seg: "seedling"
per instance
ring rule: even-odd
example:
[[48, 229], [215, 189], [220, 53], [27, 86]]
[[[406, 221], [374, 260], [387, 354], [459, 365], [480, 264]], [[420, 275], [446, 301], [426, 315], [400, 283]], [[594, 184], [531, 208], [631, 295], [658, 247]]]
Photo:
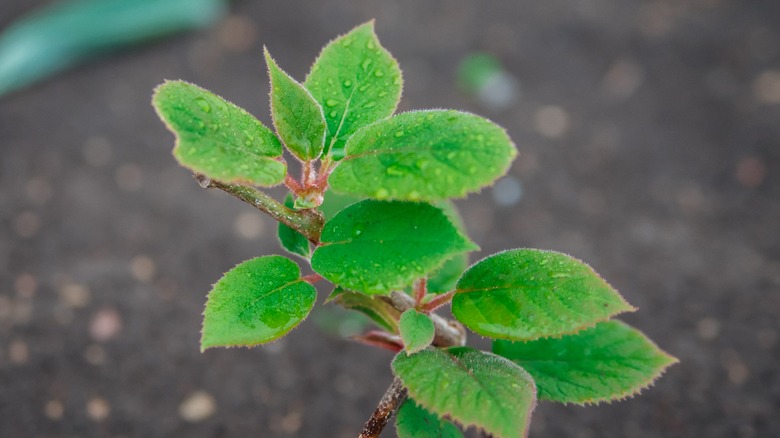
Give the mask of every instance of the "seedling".
[[[177, 139], [174, 154], [181, 165], [193, 171], [203, 188], [218, 188], [254, 206], [279, 221], [280, 245], [314, 271], [303, 276], [297, 262], [277, 254], [247, 260], [226, 273], [208, 293], [200, 348], [253, 346], [279, 339], [303, 321], [317, 304], [314, 283], [325, 279], [335, 287], [326, 301], [366, 314], [378, 327], [353, 339], [397, 352], [391, 366], [395, 379], [359, 436], [377, 437], [397, 410], [396, 429], [400, 437], [461, 437], [461, 428], [473, 427], [500, 438], [525, 436], [537, 400], [584, 404], [627, 398], [651, 384], [676, 359], [660, 350], [639, 331], [611, 318], [621, 313], [636, 310], [584, 262], [558, 252], [518, 248], [489, 256], [467, 268], [467, 253], [479, 249], [467, 236], [450, 199], [462, 197], [492, 184], [507, 171], [517, 151], [504, 129], [477, 115], [451, 110], [415, 111], [394, 115], [402, 91], [402, 75], [397, 63], [379, 43], [371, 21], [330, 42], [319, 55], [303, 84], [295, 81], [264, 51], [271, 82], [270, 98], [274, 132], [244, 110], [199, 87], [182, 81], [166, 82], [156, 89], [152, 104]], [[492, 353], [467, 347], [465, 327], [477, 334], [494, 339]], [[282, 203], [259, 188], [284, 184], [291, 194]], [[301, 174], [297, 179], [288, 172], [284, 150], [300, 162]], [[455, 320], [447, 320], [435, 311], [449, 303]]]

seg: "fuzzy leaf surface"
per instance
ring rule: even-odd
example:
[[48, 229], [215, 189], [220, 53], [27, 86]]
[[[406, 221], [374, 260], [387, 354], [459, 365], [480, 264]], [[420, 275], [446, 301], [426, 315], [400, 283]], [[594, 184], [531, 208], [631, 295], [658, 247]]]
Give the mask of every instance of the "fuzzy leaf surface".
[[316, 289], [301, 279], [298, 265], [283, 256], [266, 256], [245, 261], [229, 271], [217, 282], [209, 293], [204, 316], [201, 344], [201, 350], [218, 346], [252, 346], [275, 340], [284, 335], [306, 318], [316, 300]]
[[526, 371], [507, 359], [467, 347], [455, 347], [444, 350], [431, 348], [412, 355], [398, 354], [392, 362], [393, 371], [407, 389], [409, 396], [427, 410], [441, 417], [446, 416], [466, 427], [473, 426], [484, 430], [499, 438], [513, 438], [526, 436], [531, 413], [536, 404], [536, 389], [532, 378]]
[[286, 165], [280, 161], [283, 147], [275, 134], [243, 109], [204, 89], [182, 81], [169, 81], [156, 88], [153, 99], [153, 104], [159, 116], [177, 139], [173, 153], [181, 165], [195, 172], [203, 174], [212, 179], [228, 183], [246, 183], [261, 186], [272, 186], [283, 182], [286, 172]]
[[468, 269], [458, 281], [452, 303], [452, 314], [471, 330], [483, 336], [513, 340], [531, 340], [543, 337], [564, 335], [592, 326], [619, 313], [635, 310], [608, 284], [586, 264], [574, 258], [557, 252], [527, 249], [518, 249], [495, 254], [480, 261]]
[[407, 309], [400, 317], [398, 324], [399, 331], [407, 354], [412, 354], [422, 350], [430, 346], [434, 338], [435, 328], [433, 323], [429, 316], [414, 309]]
[[402, 88], [402, 74], [396, 61], [380, 43], [375, 33], [373, 21], [359, 26], [348, 33], [330, 42], [319, 55], [306, 79], [304, 84], [323, 108], [327, 123], [326, 150], [339, 157], [342, 152], [347, 138], [360, 128], [371, 123], [392, 115], [400, 99]]
[[[307, 259], [311, 257], [311, 252], [308, 239], [299, 232], [293, 229], [281, 222], [278, 223], [277, 234], [278, 238], [282, 247], [291, 253], [299, 255]], [[285, 198], [284, 205], [289, 208], [294, 208], [294, 201], [292, 195], [288, 194]]]
[[447, 260], [457, 254], [477, 249], [476, 245], [461, 234], [441, 210], [429, 204], [392, 201], [365, 200], [346, 207], [325, 224], [321, 237], [322, 245], [315, 250], [311, 262], [314, 270], [333, 283], [350, 290], [373, 294], [388, 294], [393, 290], [400, 290], [413, 284], [415, 280], [437, 269]]
[[396, 415], [396, 431], [399, 438], [463, 438], [463, 435], [457, 426], [450, 422], [442, 419], [420, 407], [411, 399], [407, 398], [398, 411]]
[[355, 133], [347, 142], [345, 156], [330, 176], [330, 186], [336, 191], [378, 199], [433, 200], [460, 197], [489, 185], [506, 173], [517, 152], [504, 129], [485, 119], [471, 114], [450, 110], [430, 110], [403, 113], [368, 126]]
[[514, 361], [531, 374], [536, 383], [540, 399], [569, 403], [585, 404], [620, 399], [632, 396], [650, 385], [671, 365], [678, 361], [661, 350], [641, 332], [619, 321], [600, 322], [592, 328], [558, 338], [546, 338], [524, 343], [499, 340], [493, 342], [493, 352]]
[[305, 161], [317, 159], [323, 151], [326, 131], [326, 124], [322, 108], [306, 88], [280, 69], [266, 49], [264, 53], [268, 68], [271, 84], [270, 98], [273, 121], [277, 131], [285, 146], [300, 160]]

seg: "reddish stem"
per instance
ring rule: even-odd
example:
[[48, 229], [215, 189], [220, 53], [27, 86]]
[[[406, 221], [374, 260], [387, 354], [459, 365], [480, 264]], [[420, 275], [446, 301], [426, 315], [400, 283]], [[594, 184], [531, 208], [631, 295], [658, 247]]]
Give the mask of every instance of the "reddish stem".
[[323, 280], [323, 277], [318, 274], [315, 273], [304, 276], [302, 276], [301, 279], [306, 282], [310, 284], [314, 284], [321, 280]]
[[375, 347], [386, 349], [396, 353], [404, 349], [400, 337], [388, 333], [376, 330], [372, 330], [365, 334], [350, 337], [350, 339], [363, 344]]
[[297, 195], [303, 190], [303, 187], [293, 178], [288, 174], [285, 177], [284, 185], [292, 192]]
[[437, 295], [429, 301], [422, 306], [422, 311], [426, 313], [430, 313], [442, 306], [445, 305], [451, 301], [454, 295], [455, 291], [451, 291], [444, 294]]
[[426, 278], [420, 278], [415, 285], [415, 303], [416, 307], [419, 307], [427, 293], [427, 282]]

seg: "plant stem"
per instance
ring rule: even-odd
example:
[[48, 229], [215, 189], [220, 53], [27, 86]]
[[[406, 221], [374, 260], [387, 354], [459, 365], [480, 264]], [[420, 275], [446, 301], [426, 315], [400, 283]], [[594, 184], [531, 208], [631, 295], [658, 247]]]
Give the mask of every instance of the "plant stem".
[[202, 188], [217, 188], [230, 194], [266, 213], [278, 221], [301, 233], [313, 243], [318, 244], [324, 221], [322, 214], [315, 210], [302, 210], [298, 211], [288, 208], [265, 193], [253, 187], [234, 184], [227, 184], [213, 180], [201, 174], [196, 174], [195, 179]]
[[370, 418], [366, 423], [361, 433], [358, 438], [378, 438], [391, 417], [400, 406], [406, 398], [407, 390], [402, 385], [399, 379], [395, 378], [385, 393], [376, 409]]

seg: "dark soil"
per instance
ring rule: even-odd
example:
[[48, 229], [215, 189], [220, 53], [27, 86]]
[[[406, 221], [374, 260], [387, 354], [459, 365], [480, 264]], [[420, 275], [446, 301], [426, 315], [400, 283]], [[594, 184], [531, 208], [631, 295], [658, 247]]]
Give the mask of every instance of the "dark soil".
[[[208, 287], [234, 264], [256, 255], [279, 253], [273, 222], [223, 193], [203, 191], [170, 155], [173, 140], [149, 106], [151, 89], [164, 79], [182, 78], [214, 90], [268, 122], [267, 81], [260, 52], [265, 43], [282, 67], [301, 79], [321, 46], [332, 37], [374, 17], [381, 40], [398, 59], [407, 77], [402, 109], [448, 107], [484, 114], [507, 128], [522, 153], [509, 174], [523, 188], [521, 202], [503, 207], [501, 194], [491, 189], [458, 203], [483, 256], [505, 248], [532, 247], [560, 250], [587, 261], [641, 310], [621, 318], [642, 329], [681, 361], [643, 395], [623, 402], [587, 407], [541, 404], [534, 415], [531, 437], [780, 437], [780, 325], [780, 3], [775, 0], [561, 1], [354, 1], [236, 2], [230, 19], [215, 29], [174, 38], [101, 60], [0, 101], [0, 437], [355, 437], [390, 381], [390, 355], [333, 336], [326, 318], [314, 316], [283, 340], [263, 348], [198, 351], [200, 316]], [[454, 73], [461, 58], [477, 50], [496, 54], [521, 84], [522, 98], [506, 111], [491, 110], [457, 89]], [[3, 5], [0, 27], [43, 1]]]

